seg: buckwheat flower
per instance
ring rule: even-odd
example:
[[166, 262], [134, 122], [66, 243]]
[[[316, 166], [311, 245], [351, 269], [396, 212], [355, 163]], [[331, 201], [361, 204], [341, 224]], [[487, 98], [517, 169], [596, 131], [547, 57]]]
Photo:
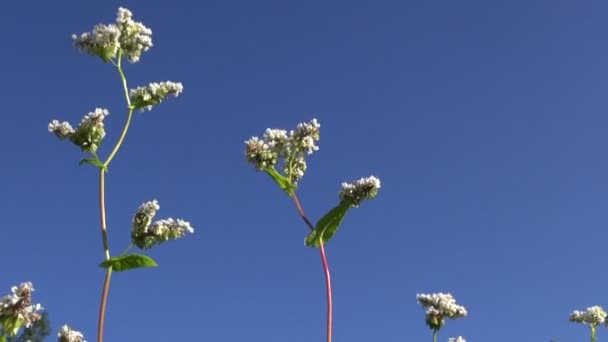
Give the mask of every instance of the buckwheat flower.
[[146, 51], [153, 46], [151, 37], [152, 31], [140, 22], [136, 22], [132, 20], [132, 13], [127, 9], [119, 7], [115, 24], [97, 24], [91, 32], [86, 32], [79, 35], [72, 35], [74, 45], [82, 51], [101, 58], [106, 62], [117, 57], [119, 52], [124, 56], [132, 63], [139, 61], [142, 52]]
[[86, 152], [96, 152], [102, 141], [105, 136], [105, 130], [103, 122], [104, 118], [109, 115], [108, 109], [97, 108], [92, 112], [88, 113], [81, 121], [75, 132], [69, 137], [72, 142]]
[[92, 32], [86, 32], [79, 35], [74, 34], [72, 37], [74, 44], [80, 51], [85, 52], [91, 55], [100, 57], [106, 62], [111, 59], [116, 57], [120, 46], [119, 40], [121, 33], [118, 27], [113, 24], [106, 25], [102, 24], [98, 24], [94, 28]]
[[377, 193], [380, 188], [380, 181], [377, 177], [369, 176], [369, 177], [356, 180], [350, 183], [344, 182], [342, 184], [342, 188], [338, 195], [341, 200], [348, 200], [352, 202], [351, 207], [358, 207], [364, 199], [372, 199], [376, 197]]
[[299, 123], [295, 131], [290, 131], [291, 145], [295, 152], [304, 152], [309, 155], [320, 148], [314, 144], [319, 141], [320, 137], [320, 125], [316, 119], [312, 119], [309, 123]]
[[573, 322], [580, 323], [591, 326], [595, 326], [606, 323], [607, 313], [602, 307], [598, 306], [588, 307], [585, 311], [576, 310], [571, 313], [569, 317], [569, 321]]
[[132, 106], [136, 109], [141, 109], [145, 108], [151, 110], [153, 106], [161, 102], [171, 95], [177, 97], [183, 91], [183, 87], [182, 83], [177, 82], [165, 81], [167, 82], [151, 83], [144, 87], [140, 87], [130, 90], [130, 97]]
[[131, 236], [133, 244], [142, 249], [148, 249], [157, 244], [170, 240], [174, 240], [182, 237], [189, 233], [193, 233], [194, 231], [189, 222], [179, 219], [175, 220], [171, 218], [161, 220], [151, 223], [159, 207], [157, 201], [153, 200], [142, 204], [136, 213], [133, 220]]
[[245, 150], [245, 155], [248, 163], [254, 164], [258, 171], [268, 168], [272, 168], [277, 164], [278, 160], [278, 154], [265, 140], [261, 140], [257, 137], [253, 137], [246, 141], [245, 142], [246, 147]]
[[72, 329], [67, 325], [63, 325], [61, 329], [58, 334], [58, 342], [86, 342], [82, 333], [78, 331]]
[[298, 155], [290, 162], [284, 163], [283, 169], [283, 173], [287, 175], [296, 182], [301, 179], [304, 175], [307, 169], [307, 165], [305, 159], [303, 155]]
[[58, 120], [54, 120], [49, 123], [48, 128], [49, 132], [53, 133], [61, 140], [68, 138], [74, 134], [75, 132], [71, 125], [66, 121], [60, 123]]
[[272, 129], [268, 128], [265, 132], [263, 137], [264, 143], [268, 144], [269, 148], [276, 152], [277, 156], [285, 157], [289, 148], [290, 143], [288, 135], [286, 130], [278, 129]]
[[141, 235], [141, 233], [145, 233], [150, 225], [156, 213], [160, 208], [158, 204], [157, 200], [153, 200], [144, 203], [139, 207], [133, 219], [132, 224], [132, 231], [133, 233], [137, 232], [137, 235]]
[[452, 337], [448, 339], [448, 342], [466, 342], [466, 341], [463, 337], [459, 336], [456, 338]]
[[463, 306], [457, 305], [455, 300], [451, 294], [447, 293], [436, 293], [434, 294], [417, 294], [416, 298], [419, 304], [426, 308], [426, 323], [432, 330], [437, 331], [445, 324], [445, 318], [454, 319], [466, 317], [467, 313], [466, 309]]
[[121, 50], [131, 63], [138, 62], [142, 53], [149, 50], [153, 46], [151, 37], [152, 31], [140, 22], [136, 22], [132, 20], [132, 13], [128, 9], [120, 7], [118, 10], [116, 22], [121, 34], [119, 38]]
[[248, 162], [254, 164], [258, 171], [275, 167], [279, 161], [282, 163], [281, 169], [285, 177], [294, 185], [303, 177], [307, 167], [305, 157], [320, 149], [315, 144], [320, 138], [319, 132], [320, 125], [315, 118], [307, 123], [299, 123], [296, 128], [288, 133], [282, 129], [266, 129], [262, 139], [257, 137], [253, 137], [245, 142], [246, 146], [245, 154]]
[[[32, 293], [34, 289], [31, 282], [26, 282], [21, 284], [17, 287], [15, 286], [11, 288], [11, 294], [5, 296], [0, 299], [0, 322], [15, 322], [22, 321], [17, 327], [17, 329], [21, 323], [28, 329], [33, 323], [41, 318], [40, 311], [43, 309], [40, 304], [32, 304]], [[16, 332], [6, 332], [10, 334], [17, 333]]]

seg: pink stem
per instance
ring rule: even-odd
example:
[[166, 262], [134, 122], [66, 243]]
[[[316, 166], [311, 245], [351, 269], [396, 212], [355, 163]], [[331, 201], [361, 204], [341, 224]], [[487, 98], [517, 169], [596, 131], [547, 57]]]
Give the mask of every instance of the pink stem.
[[[321, 241], [320, 248], [320, 254], [324, 270], [326, 283], [327, 311], [327, 342], [332, 342], [332, 333], [333, 311], [333, 304], [331, 282], [330, 271], [324, 246]], [[310, 221], [305, 214], [303, 210], [299, 201], [298, 197], [292, 191], [291, 195], [293, 198], [297, 209], [301, 217], [310, 229], [310, 230], [314, 230], [314, 227]]]

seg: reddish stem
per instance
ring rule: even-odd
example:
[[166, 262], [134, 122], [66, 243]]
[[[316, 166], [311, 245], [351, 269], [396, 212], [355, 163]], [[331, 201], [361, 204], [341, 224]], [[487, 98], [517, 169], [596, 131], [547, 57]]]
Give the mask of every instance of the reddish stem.
[[[333, 309], [333, 304], [331, 282], [330, 271], [324, 246], [321, 240], [320, 247], [320, 254], [324, 270], [326, 285], [327, 309], [327, 342], [332, 342]], [[290, 195], [291, 195], [294, 200], [297, 209], [299, 214], [310, 230], [314, 230], [314, 227], [310, 221], [305, 214], [300, 203], [298, 198], [292, 191]]]

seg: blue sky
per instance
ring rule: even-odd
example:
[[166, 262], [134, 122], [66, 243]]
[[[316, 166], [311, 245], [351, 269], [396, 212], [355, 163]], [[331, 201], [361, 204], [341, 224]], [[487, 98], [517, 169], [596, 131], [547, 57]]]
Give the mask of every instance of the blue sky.
[[[335, 294], [335, 342], [431, 341], [415, 293], [450, 292], [470, 311], [467, 319], [448, 322], [438, 340], [463, 334], [470, 341], [575, 341], [589, 338], [586, 328], [566, 322], [571, 310], [607, 304], [604, 266], [608, 199], [607, 125], [608, 85], [607, 3], [602, 1], [238, 1], [86, 1], [7, 1], [0, 12], [2, 100], [7, 129], [1, 134], [0, 211], [2, 217], [0, 293], [25, 280], [35, 283], [35, 300], [47, 307], [55, 330], [67, 321], [94, 342], [99, 298], [104, 271], [96, 266], [103, 258], [98, 222], [96, 169], [77, 166], [82, 156], [77, 148], [54, 138], [45, 128], [52, 118], [76, 122], [95, 107], [108, 107], [106, 144], [99, 154], [106, 156], [123, 123], [125, 112], [118, 76], [110, 66], [71, 47], [71, 34], [89, 31], [95, 23], [113, 21], [119, 5], [132, 9], [135, 18], [153, 29], [154, 47], [136, 64], [124, 67], [131, 87], [164, 80], [182, 81], [185, 93], [142, 114], [137, 112], [125, 145], [112, 164], [106, 181], [111, 251], [117, 254], [128, 245], [131, 216], [142, 202], [155, 198], [160, 202], [159, 217], [183, 217], [193, 224], [196, 234], [151, 250], [160, 267], [113, 275], [105, 341], [323, 341], [325, 310], [324, 278], [317, 251], [302, 246], [307, 231], [289, 199], [265, 175], [256, 173], [243, 159], [243, 141], [269, 127], [288, 128], [316, 117], [321, 124], [320, 150], [309, 158], [309, 170], [300, 184], [299, 197], [314, 222], [336, 203], [340, 182], [374, 174], [383, 180], [378, 198], [350, 212], [336, 237], [327, 246]], [[608, 339], [608, 330], [600, 328], [599, 341]]]

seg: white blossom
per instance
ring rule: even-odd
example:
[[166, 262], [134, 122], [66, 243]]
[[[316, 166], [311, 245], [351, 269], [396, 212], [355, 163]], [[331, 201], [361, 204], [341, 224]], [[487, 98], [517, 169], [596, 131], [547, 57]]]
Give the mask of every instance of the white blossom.
[[125, 8], [119, 8], [116, 17], [116, 23], [108, 24], [97, 24], [91, 32], [86, 32], [79, 35], [72, 35], [74, 45], [82, 51], [99, 57], [106, 61], [116, 58], [119, 52], [124, 56], [132, 63], [139, 61], [141, 54], [153, 46], [151, 37], [152, 31], [140, 22], [133, 21], [131, 12]]
[[0, 322], [7, 320], [21, 320], [23, 325], [27, 328], [31, 326], [33, 322], [38, 321], [41, 317], [40, 311], [44, 308], [39, 304], [32, 304], [32, 292], [35, 291], [31, 282], [26, 282], [17, 286], [13, 286], [10, 294], [0, 298]]
[[299, 123], [296, 128], [288, 133], [287, 130], [268, 128], [261, 139], [255, 136], [245, 142], [246, 147], [245, 152], [247, 162], [253, 164], [258, 171], [275, 167], [279, 161], [282, 161], [282, 171], [287, 178], [295, 184], [303, 177], [307, 167], [305, 157], [311, 154], [319, 149], [316, 143], [319, 139], [320, 135], [320, 125], [315, 118], [309, 122], [305, 123]]
[[585, 311], [576, 310], [571, 313], [569, 317], [569, 321], [573, 322], [582, 323], [586, 325], [595, 326], [606, 323], [607, 313], [602, 307], [598, 306], [588, 307]]
[[86, 152], [96, 152], [106, 134], [103, 121], [109, 114], [108, 109], [97, 108], [92, 112], [90, 112], [84, 116], [76, 130], [66, 121], [60, 123], [58, 120], [54, 120], [49, 123], [48, 128], [49, 132], [54, 133], [58, 138], [62, 140], [66, 138]]
[[146, 86], [136, 88], [130, 90], [130, 98], [132, 106], [137, 109], [141, 109], [145, 108], [151, 110], [153, 106], [163, 101], [170, 95], [177, 97], [183, 90], [183, 83], [167, 81], [165, 82], [151, 83]]
[[73, 330], [67, 325], [63, 325], [60, 330], [58, 334], [58, 342], [86, 342], [82, 333], [78, 331], [74, 330]]
[[461, 336], [459, 336], [455, 338], [454, 337], [450, 337], [448, 340], [448, 342], [466, 342], [466, 340]]
[[75, 131], [69, 123], [69, 122], [65, 121], [60, 123], [58, 120], [53, 120], [49, 123], [48, 128], [49, 132], [54, 133], [58, 138], [62, 140], [68, 138], [73, 135]]
[[448, 293], [435, 293], [433, 294], [417, 294], [416, 298], [419, 304], [426, 308], [426, 322], [429, 327], [434, 330], [439, 330], [445, 323], [445, 318], [454, 319], [466, 317], [467, 313], [466, 309], [462, 306], [457, 304], [453, 296]]
[[348, 200], [353, 204], [350, 204], [354, 207], [359, 206], [361, 202], [365, 199], [372, 199], [376, 197], [377, 193], [381, 186], [380, 181], [377, 177], [373, 176], [368, 177], [359, 179], [349, 183], [344, 181], [342, 184], [342, 188], [339, 193], [339, 198], [342, 200]]
[[171, 218], [159, 220], [153, 223], [151, 222], [159, 209], [158, 201], [154, 200], [145, 203], [140, 206], [133, 219], [131, 236], [133, 244], [143, 249], [147, 249], [166, 241], [180, 238], [186, 235], [186, 233], [193, 233], [194, 231], [189, 222], [179, 219], [175, 220]]

